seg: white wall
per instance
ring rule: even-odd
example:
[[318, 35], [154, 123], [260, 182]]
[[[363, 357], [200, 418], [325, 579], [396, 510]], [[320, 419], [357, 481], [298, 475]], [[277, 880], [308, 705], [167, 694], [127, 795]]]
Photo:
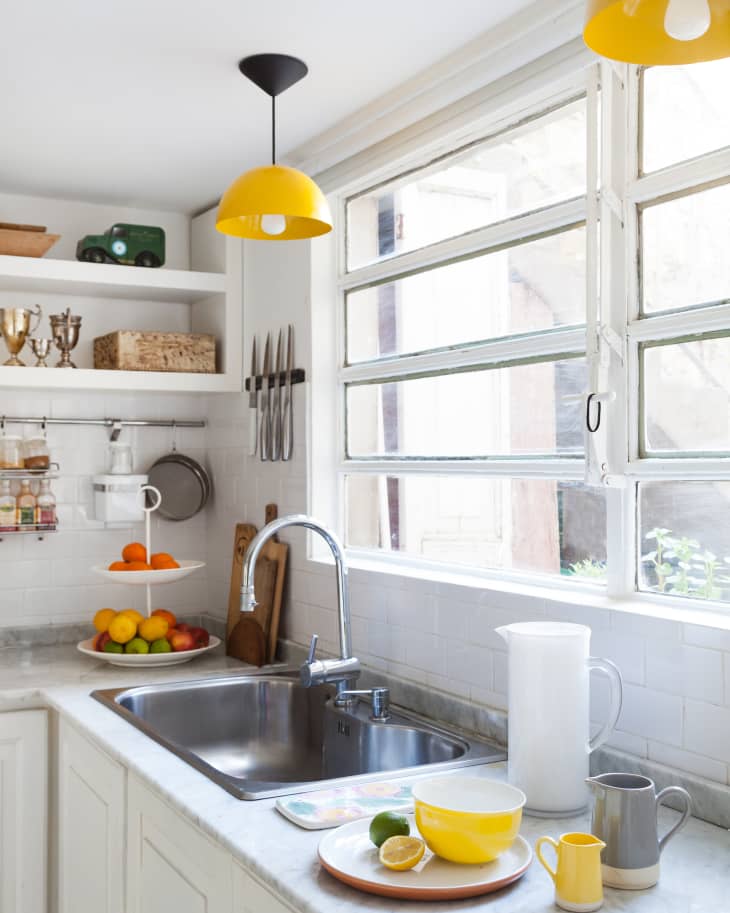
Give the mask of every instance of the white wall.
[[[507, 656], [505, 646], [493, 629], [500, 624], [536, 619], [560, 619], [588, 624], [593, 629], [591, 652], [617, 662], [625, 681], [624, 708], [612, 746], [727, 784], [730, 759], [730, 632], [704, 626], [708, 619], [699, 611], [697, 625], [633, 614], [579, 597], [569, 602], [564, 589], [547, 599], [544, 592], [514, 586], [500, 592], [473, 578], [460, 584], [353, 568], [351, 575], [354, 652], [369, 666], [479, 704], [507, 708]], [[234, 524], [237, 519], [262, 524], [264, 504], [277, 501], [281, 513], [307, 511], [307, 456], [304, 441], [305, 390], [298, 386], [295, 390], [295, 445], [293, 462], [269, 464], [245, 457], [248, 415], [245, 396], [215, 397], [210, 400], [209, 458], [218, 478], [224, 475], [209, 526], [211, 594], [222, 612], [226, 600]], [[309, 244], [259, 243], [246, 246], [245, 318], [247, 359], [251, 337], [290, 321], [296, 325], [298, 366], [316, 372], [325, 341], [315, 338], [308, 352], [304, 346], [310, 332], [307, 299], [310, 277]], [[284, 538], [292, 544], [288, 601], [284, 615], [285, 633], [300, 645], [308, 644], [311, 633], [319, 633], [323, 650], [337, 652], [335, 581], [331, 566], [306, 561], [304, 534], [294, 530]], [[593, 716], [597, 722], [605, 711], [606, 693], [599, 679], [593, 686]]]

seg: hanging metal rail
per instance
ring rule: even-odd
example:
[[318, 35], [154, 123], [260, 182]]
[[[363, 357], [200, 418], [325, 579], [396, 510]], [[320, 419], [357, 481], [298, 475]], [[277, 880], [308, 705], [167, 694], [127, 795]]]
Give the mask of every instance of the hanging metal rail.
[[22, 417], [0, 415], [0, 433], [4, 432], [6, 423], [19, 424], [38, 424], [44, 429], [50, 425], [66, 425], [99, 426], [105, 427], [111, 430], [111, 440], [116, 441], [124, 427], [156, 427], [177, 429], [182, 428], [206, 428], [206, 420], [178, 420], [172, 419], [162, 420], [103, 418], [98, 419], [72, 418]]

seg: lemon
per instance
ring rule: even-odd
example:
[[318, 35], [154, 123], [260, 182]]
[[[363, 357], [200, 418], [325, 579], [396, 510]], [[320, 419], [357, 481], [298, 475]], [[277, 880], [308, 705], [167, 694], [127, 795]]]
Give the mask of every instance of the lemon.
[[389, 838], [395, 836], [406, 836], [410, 834], [410, 828], [408, 820], [403, 816], [391, 811], [385, 811], [376, 815], [370, 823], [369, 834], [370, 839], [376, 847], [381, 847], [384, 842]]
[[108, 608], [103, 608], [96, 612], [93, 621], [94, 626], [98, 632], [102, 633], [107, 631], [110, 623], [117, 613], [114, 609]]
[[130, 608], [121, 610], [120, 614], [126, 616], [134, 622], [136, 626], [139, 626], [146, 618], [137, 610]]
[[120, 613], [110, 622], [108, 632], [112, 640], [120, 644], [125, 644], [133, 639], [137, 632], [137, 625], [135, 621], [127, 615]]
[[169, 628], [169, 624], [166, 619], [158, 616], [152, 616], [143, 620], [139, 626], [139, 635], [147, 641], [152, 642], [165, 637]]
[[425, 850], [425, 843], [421, 838], [406, 836], [394, 836], [387, 839], [380, 848], [379, 859], [382, 864], [389, 869], [396, 871], [403, 871], [415, 867], [423, 857]]

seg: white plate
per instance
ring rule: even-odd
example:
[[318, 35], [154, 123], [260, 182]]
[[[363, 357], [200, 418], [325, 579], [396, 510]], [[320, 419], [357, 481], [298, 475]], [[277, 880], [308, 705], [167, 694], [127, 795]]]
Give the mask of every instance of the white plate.
[[180, 568], [163, 570], [137, 571], [109, 571], [108, 566], [93, 566], [92, 571], [116, 583], [139, 585], [172, 583], [182, 579], [197, 570], [205, 566], [205, 562], [189, 560], [180, 560]]
[[[511, 848], [489, 864], [461, 865], [440, 859], [427, 849], [421, 862], [413, 869], [402, 872], [390, 871], [379, 862], [377, 849], [369, 839], [370, 818], [349, 823], [328, 833], [320, 842], [318, 851], [321, 864], [332, 875], [347, 884], [368, 893], [403, 899], [444, 900], [471, 897], [499, 890], [520, 878], [532, 862], [532, 851], [525, 838], [518, 836]], [[408, 815], [412, 836], [419, 836], [413, 816]]]
[[130, 666], [159, 667], [186, 663], [216, 648], [222, 641], [216, 637], [210, 634], [210, 642], [208, 646], [193, 650], [156, 654], [120, 654], [100, 652], [93, 648], [93, 637], [78, 643], [77, 648], [80, 652], [91, 657], [97, 661], [106, 662], [112, 665], [129, 667]]

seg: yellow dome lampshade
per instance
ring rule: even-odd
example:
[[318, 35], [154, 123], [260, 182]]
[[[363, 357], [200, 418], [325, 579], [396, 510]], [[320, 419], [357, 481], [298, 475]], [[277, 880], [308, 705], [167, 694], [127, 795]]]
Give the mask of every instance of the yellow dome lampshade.
[[217, 213], [216, 228], [223, 233], [234, 236], [264, 240], [292, 240], [316, 237], [332, 230], [332, 219], [326, 198], [315, 182], [305, 174], [295, 169], [279, 165], [269, 165], [250, 170], [235, 180], [223, 195]]
[[228, 235], [261, 240], [296, 240], [316, 237], [332, 230], [332, 218], [326, 198], [315, 182], [305, 174], [295, 169], [276, 164], [276, 131], [275, 101], [276, 96], [304, 77], [308, 71], [306, 65], [297, 58], [279, 54], [260, 54], [245, 58], [239, 62], [239, 71], [272, 97], [272, 164], [252, 169], [238, 177], [225, 192], [220, 202], [216, 220], [216, 230]]
[[681, 65], [730, 57], [730, 3], [726, 0], [587, 0], [584, 40], [589, 47], [602, 56], [616, 60], [641, 65]]

